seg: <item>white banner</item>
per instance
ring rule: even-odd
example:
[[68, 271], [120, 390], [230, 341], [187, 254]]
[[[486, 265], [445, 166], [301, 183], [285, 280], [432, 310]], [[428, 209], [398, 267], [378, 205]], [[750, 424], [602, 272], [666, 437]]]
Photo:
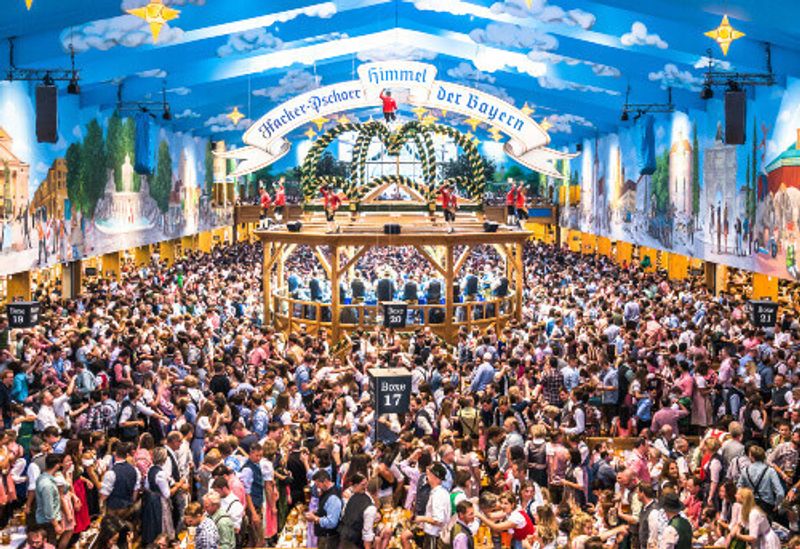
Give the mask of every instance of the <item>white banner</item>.
[[365, 64], [358, 68], [359, 80], [336, 84], [316, 89], [296, 97], [271, 110], [250, 127], [243, 136], [245, 147], [225, 152], [223, 156], [241, 161], [232, 175], [245, 175], [277, 161], [289, 152], [291, 145], [284, 137], [290, 132], [319, 118], [347, 111], [381, 106], [380, 92], [385, 89], [403, 89], [409, 91], [407, 102], [411, 105], [454, 112], [479, 120], [496, 128], [510, 138], [503, 149], [511, 158], [532, 170], [560, 179], [564, 177], [555, 167], [553, 161], [572, 158], [578, 155], [556, 151], [547, 147], [551, 139], [542, 127], [511, 104], [481, 91], [456, 84], [436, 80], [437, 68], [425, 63], [391, 61]]

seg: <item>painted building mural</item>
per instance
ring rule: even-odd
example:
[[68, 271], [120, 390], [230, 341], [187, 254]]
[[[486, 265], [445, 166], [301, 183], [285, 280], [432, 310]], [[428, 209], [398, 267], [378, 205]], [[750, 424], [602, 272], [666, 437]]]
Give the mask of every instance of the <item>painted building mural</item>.
[[[645, 116], [612, 134], [583, 141], [583, 153], [567, 167], [571, 181], [581, 186], [581, 200], [562, 209], [562, 226], [771, 275], [793, 279], [800, 279], [795, 252], [800, 245], [800, 80], [789, 79], [786, 89], [780, 87], [750, 91], [747, 109], [747, 136], [745, 145], [728, 145], [724, 139], [724, 104], [720, 98], [707, 102], [707, 110]], [[656, 144], [654, 148], [647, 145], [649, 138]]]
[[113, 111], [81, 110], [75, 97], [62, 94], [59, 98], [59, 139], [55, 144], [37, 143], [35, 135], [35, 109], [28, 84], [1, 82], [0, 87], [0, 255], [0, 275], [47, 266], [193, 234], [232, 223], [231, 207], [216, 207], [212, 201], [214, 179], [211, 143], [206, 139], [157, 127], [156, 116], [150, 125], [150, 139], [156, 146], [145, 163], [154, 166], [150, 175], [136, 173], [135, 120]]

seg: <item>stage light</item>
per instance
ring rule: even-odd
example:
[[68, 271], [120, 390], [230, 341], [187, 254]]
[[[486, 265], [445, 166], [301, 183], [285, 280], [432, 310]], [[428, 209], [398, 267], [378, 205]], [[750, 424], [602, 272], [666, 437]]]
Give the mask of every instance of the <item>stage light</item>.
[[168, 121], [172, 120], [172, 115], [170, 110], [169, 105], [164, 105], [164, 110], [162, 116], [163, 120]]
[[733, 80], [729, 80], [727, 84], [727, 91], [732, 92], [737, 92], [741, 90], [740, 86], [737, 82]]
[[73, 75], [67, 87], [67, 93], [71, 95], [80, 95], [80, 88], [78, 79], [76, 75]]
[[702, 89], [700, 93], [700, 95], [701, 99], [706, 100], [713, 98], [714, 94], [713, 90], [710, 84], [705, 84]]
[[626, 122], [629, 120], [629, 114], [627, 110], [623, 110], [621, 117], [621, 121]]

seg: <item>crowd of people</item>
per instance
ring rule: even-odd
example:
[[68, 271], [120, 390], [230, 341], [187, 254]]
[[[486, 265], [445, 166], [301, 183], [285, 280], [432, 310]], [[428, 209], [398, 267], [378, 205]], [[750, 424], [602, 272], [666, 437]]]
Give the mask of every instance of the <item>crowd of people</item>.
[[[497, 333], [462, 330], [451, 347], [423, 327], [407, 337], [379, 328], [351, 333], [342, 354], [332, 355], [326, 337], [299, 330], [287, 336], [262, 323], [261, 247], [243, 243], [216, 247], [211, 254], [190, 253], [169, 267], [156, 258], [146, 267], [125, 266], [121, 281], [95, 280], [77, 300], [61, 300], [55, 287], [37, 290], [43, 313], [38, 327], [9, 333], [7, 321], [0, 319], [0, 409], [4, 428], [0, 450], [0, 527], [22, 511], [27, 521], [27, 548], [70, 547], [90, 526], [99, 524], [96, 548], [170, 547], [189, 530], [195, 549], [272, 546], [294, 509], [302, 508], [308, 527], [306, 546], [322, 548], [550, 548], [597, 549], [603, 547], [685, 549], [697, 545], [768, 549], [797, 545], [800, 442], [800, 321], [785, 307], [775, 328], [753, 329], [743, 301], [709, 293], [699, 280], [668, 281], [664, 275], [539, 243], [527, 244], [523, 316]], [[409, 413], [375, 416], [368, 372], [381, 367], [406, 367], [412, 375]], [[360, 266], [365, 278], [375, 276], [369, 268], [396, 261], [398, 273], [416, 263], [408, 254], [385, 251]], [[404, 530], [379, 519], [391, 508], [407, 509], [412, 527]], [[488, 253], [478, 255], [466, 268], [503, 272]], [[314, 264], [307, 257], [290, 265], [297, 277], [312, 277]]]

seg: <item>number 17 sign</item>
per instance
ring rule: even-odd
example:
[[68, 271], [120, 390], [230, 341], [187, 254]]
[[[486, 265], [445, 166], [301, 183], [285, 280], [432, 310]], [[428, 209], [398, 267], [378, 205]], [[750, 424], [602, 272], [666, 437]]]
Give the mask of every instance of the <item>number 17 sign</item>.
[[411, 373], [405, 368], [377, 368], [369, 370], [371, 390], [374, 399], [375, 411], [377, 415], [393, 413], [401, 415], [406, 413], [409, 409], [411, 390]]

